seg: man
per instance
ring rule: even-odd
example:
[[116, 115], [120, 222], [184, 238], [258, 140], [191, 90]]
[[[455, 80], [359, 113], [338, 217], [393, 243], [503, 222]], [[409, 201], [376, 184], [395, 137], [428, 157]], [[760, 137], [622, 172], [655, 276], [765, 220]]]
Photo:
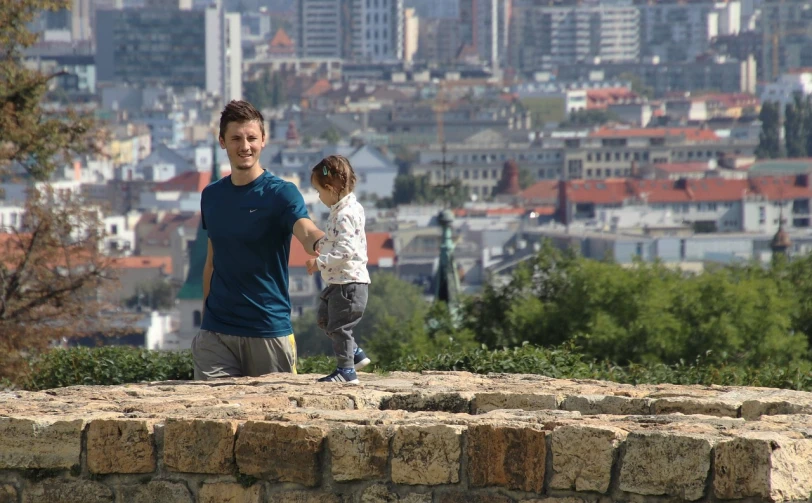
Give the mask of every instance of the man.
[[219, 137], [220, 147], [226, 150], [231, 166], [231, 175], [213, 182], [203, 190], [201, 198], [202, 225], [208, 232], [208, 253], [203, 276], [204, 311], [201, 329], [192, 342], [195, 379], [203, 380], [222, 377], [263, 375], [274, 372], [296, 372], [296, 349], [290, 316], [290, 303], [288, 291], [288, 265], [291, 235], [295, 236], [310, 255], [318, 256], [318, 244], [324, 233], [310, 220], [302, 197], [296, 186], [270, 174], [260, 166], [259, 157], [265, 142], [264, 117], [249, 102], [232, 100], [221, 113]]

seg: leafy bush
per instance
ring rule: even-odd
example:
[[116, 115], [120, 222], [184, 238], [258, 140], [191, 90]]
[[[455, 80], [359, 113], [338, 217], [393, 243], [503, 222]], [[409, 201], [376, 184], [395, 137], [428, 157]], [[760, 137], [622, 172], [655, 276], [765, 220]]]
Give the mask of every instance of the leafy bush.
[[[513, 373], [538, 374], [560, 379], [596, 379], [631, 384], [652, 384], [669, 383], [685, 385], [698, 384], [702, 385], [759, 386], [812, 391], [812, 363], [806, 361], [783, 364], [768, 363], [758, 367], [708, 361], [706, 356], [690, 363], [619, 366], [607, 361], [591, 360], [580, 353], [577, 347], [569, 345], [552, 348], [543, 348], [527, 344], [516, 348], [489, 350], [484, 347], [465, 350], [443, 351], [433, 355], [407, 356], [388, 364], [372, 363], [375, 371], [418, 371], [428, 370], [467, 371], [481, 374], [494, 373]], [[36, 390], [76, 385], [110, 385], [165, 380], [192, 380], [192, 360], [190, 351], [164, 352], [125, 347], [55, 349], [31, 362], [32, 373], [25, 387]], [[298, 368], [299, 374], [326, 374], [334, 370], [335, 360], [331, 357], [317, 356], [299, 359]]]
[[190, 351], [152, 351], [145, 349], [122, 346], [103, 346], [94, 348], [82, 347], [52, 350], [33, 359], [30, 363], [30, 374], [27, 381], [24, 385], [27, 389], [38, 390], [77, 385], [114, 385], [150, 381], [173, 380], [191, 380], [193, 376], [193, 363]]

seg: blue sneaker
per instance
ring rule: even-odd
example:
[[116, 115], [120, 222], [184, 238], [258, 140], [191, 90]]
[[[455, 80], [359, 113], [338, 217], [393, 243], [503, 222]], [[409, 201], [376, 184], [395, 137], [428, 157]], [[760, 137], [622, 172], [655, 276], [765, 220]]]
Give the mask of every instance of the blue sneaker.
[[363, 350], [357, 347], [355, 351], [354, 358], [354, 366], [355, 370], [361, 370], [372, 362], [367, 356]]
[[354, 369], [343, 369], [337, 368], [334, 372], [327, 376], [318, 379], [317, 382], [331, 382], [351, 384], [360, 384], [356, 373]]

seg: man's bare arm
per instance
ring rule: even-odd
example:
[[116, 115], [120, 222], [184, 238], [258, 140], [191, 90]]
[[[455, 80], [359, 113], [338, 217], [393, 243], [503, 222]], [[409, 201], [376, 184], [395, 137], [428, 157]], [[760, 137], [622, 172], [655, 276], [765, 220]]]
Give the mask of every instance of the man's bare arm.
[[211, 278], [214, 270], [213, 261], [213, 248], [210, 238], [208, 242], [207, 258], [204, 267], [202, 282], [203, 290], [203, 313], [205, 313], [205, 305], [210, 289]]
[[318, 253], [315, 247], [316, 243], [324, 236], [324, 232], [318, 229], [314, 223], [309, 218], [301, 218], [294, 223], [293, 234], [300, 242], [307, 253], [312, 256], [318, 256]]

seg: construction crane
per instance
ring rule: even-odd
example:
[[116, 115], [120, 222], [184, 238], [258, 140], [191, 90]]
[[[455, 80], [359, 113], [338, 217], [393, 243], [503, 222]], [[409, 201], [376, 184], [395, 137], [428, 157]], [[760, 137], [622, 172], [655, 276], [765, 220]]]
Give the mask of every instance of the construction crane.
[[440, 164], [442, 171], [443, 182], [441, 186], [444, 192], [444, 207], [447, 207], [449, 203], [449, 190], [451, 186], [448, 174], [448, 170], [454, 163], [447, 160], [446, 152], [447, 148], [444, 133], [444, 113], [450, 109], [446, 95], [446, 90], [447, 80], [441, 80], [438, 84], [438, 88], [432, 108], [435, 113], [438, 143], [441, 148], [441, 161], [433, 161], [432, 164]]

